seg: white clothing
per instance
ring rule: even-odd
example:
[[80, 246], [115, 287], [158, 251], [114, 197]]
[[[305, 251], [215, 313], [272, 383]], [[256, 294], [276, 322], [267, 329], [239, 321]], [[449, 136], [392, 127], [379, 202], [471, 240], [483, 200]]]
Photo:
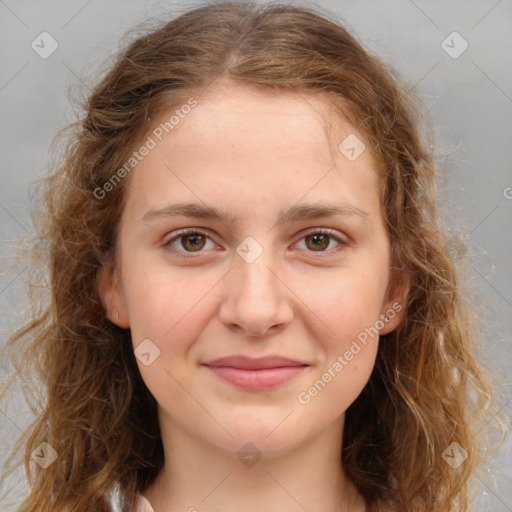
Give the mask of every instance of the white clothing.
[[139, 494], [137, 498], [137, 503], [136, 512], [154, 512], [154, 511], [151, 505], [147, 499], [143, 496]]

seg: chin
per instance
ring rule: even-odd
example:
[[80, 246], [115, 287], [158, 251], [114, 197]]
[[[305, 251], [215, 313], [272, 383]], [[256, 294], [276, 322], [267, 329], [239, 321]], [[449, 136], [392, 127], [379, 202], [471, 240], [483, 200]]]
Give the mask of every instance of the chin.
[[238, 457], [240, 452], [249, 451], [254, 450], [255, 453], [266, 458], [276, 458], [284, 455], [288, 453], [301, 443], [304, 440], [305, 428], [300, 428], [301, 436], [296, 438], [293, 434], [297, 432], [296, 428], [290, 430], [290, 425], [285, 425], [286, 421], [279, 425], [283, 418], [278, 421], [273, 420], [269, 421], [260, 421], [250, 425], [246, 417], [242, 425], [240, 422], [226, 423], [226, 428], [233, 437], [223, 435], [221, 439], [210, 440], [220, 448]]

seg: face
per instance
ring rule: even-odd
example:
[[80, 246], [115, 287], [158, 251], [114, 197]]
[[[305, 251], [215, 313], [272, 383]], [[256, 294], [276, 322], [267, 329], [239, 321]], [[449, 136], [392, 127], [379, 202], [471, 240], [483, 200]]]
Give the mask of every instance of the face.
[[[402, 318], [402, 297], [387, 295], [390, 278], [390, 245], [381, 211], [377, 176], [368, 149], [354, 159], [354, 153], [341, 144], [349, 135], [364, 139], [357, 129], [338, 117], [323, 99], [286, 93], [272, 95], [241, 88], [230, 88], [197, 100], [197, 105], [160, 141], [142, 158], [131, 176], [119, 232], [116, 271], [101, 273], [100, 290], [111, 321], [130, 330], [141, 376], [158, 403], [161, 425], [182, 430], [233, 454], [249, 441], [270, 457], [283, 453], [343, 422], [344, 412], [360, 393], [372, 373], [380, 335], [394, 330]], [[156, 121], [155, 127], [171, 117], [172, 110]]]

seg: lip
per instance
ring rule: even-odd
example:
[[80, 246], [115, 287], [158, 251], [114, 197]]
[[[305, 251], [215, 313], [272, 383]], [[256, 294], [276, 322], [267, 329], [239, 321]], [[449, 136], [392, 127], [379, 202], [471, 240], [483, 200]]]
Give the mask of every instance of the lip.
[[304, 363], [277, 355], [271, 355], [259, 358], [254, 358], [241, 355], [235, 355], [221, 358], [203, 363], [205, 366], [220, 367], [228, 367], [249, 370], [256, 370], [286, 367], [308, 366]]
[[244, 356], [231, 356], [210, 361], [202, 364], [213, 372], [216, 376], [240, 388], [248, 390], [261, 390], [274, 388], [290, 380], [310, 365], [301, 362], [280, 356], [275, 355], [258, 358], [252, 358]]

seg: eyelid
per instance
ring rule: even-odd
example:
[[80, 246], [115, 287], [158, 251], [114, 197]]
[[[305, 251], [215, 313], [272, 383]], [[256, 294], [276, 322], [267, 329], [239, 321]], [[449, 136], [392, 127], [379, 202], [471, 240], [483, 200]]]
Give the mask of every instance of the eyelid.
[[327, 234], [331, 236], [335, 239], [340, 243], [348, 243], [348, 240], [341, 236], [338, 231], [330, 228], [324, 228], [320, 227], [318, 228], [310, 228], [300, 234], [300, 239], [306, 236], [319, 233], [322, 234]]
[[344, 237], [340, 235], [338, 231], [330, 228], [317, 227], [313, 228], [310, 228], [305, 231], [301, 232], [297, 241], [292, 245], [295, 245], [306, 237], [315, 234], [324, 234], [328, 235], [338, 243], [339, 245], [335, 248], [323, 251], [305, 251], [309, 254], [313, 254], [316, 258], [328, 257], [338, 253], [342, 249], [349, 244], [348, 240]]
[[[330, 228], [314, 227], [301, 232], [298, 236], [297, 240], [292, 244], [295, 245], [306, 237], [313, 234], [327, 234], [339, 244], [336, 248], [325, 251], [305, 251], [314, 254], [316, 253], [320, 255], [314, 257], [319, 257], [323, 254], [331, 255], [338, 252], [342, 247], [348, 245], [349, 243], [346, 239], [339, 234], [338, 231]], [[164, 248], [168, 247], [173, 242], [177, 240], [181, 237], [190, 234], [200, 234], [204, 236], [215, 244], [218, 245], [212, 237], [210, 232], [201, 228], [183, 228], [174, 231], [170, 234], [171, 236], [165, 238], [163, 244], [162, 244]], [[172, 253], [177, 253], [185, 257], [192, 258], [199, 256], [206, 251], [189, 252], [183, 250], [169, 249]]]
[[[186, 235], [194, 234], [198, 234], [202, 235], [209, 240], [215, 244], [218, 245], [212, 237], [211, 233], [207, 231], [200, 228], [183, 228], [171, 232], [169, 237], [165, 237], [162, 245], [165, 249], [172, 243]], [[193, 252], [189, 252], [182, 250], [177, 250], [171, 247], [170, 251], [174, 253], [178, 253], [184, 255], [187, 257], [194, 257], [203, 253], [204, 251]]]

